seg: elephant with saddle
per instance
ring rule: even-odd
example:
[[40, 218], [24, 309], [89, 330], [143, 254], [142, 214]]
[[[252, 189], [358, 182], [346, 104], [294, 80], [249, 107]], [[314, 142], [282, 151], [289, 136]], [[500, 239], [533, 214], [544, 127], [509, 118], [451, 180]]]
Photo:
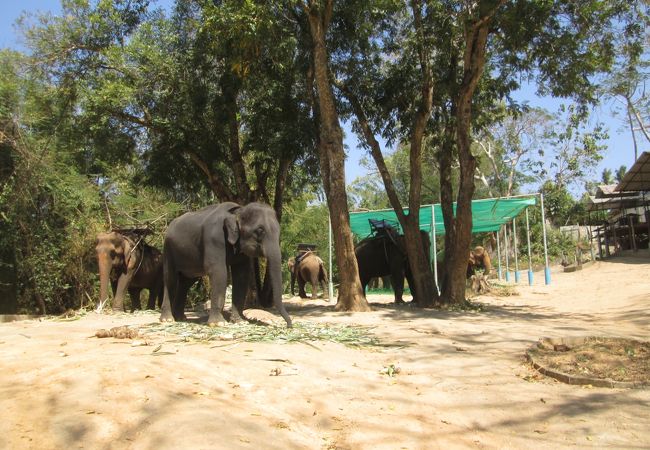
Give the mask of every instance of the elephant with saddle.
[[189, 288], [204, 275], [208, 275], [211, 290], [210, 297], [211, 302], [208, 325], [219, 326], [226, 324], [223, 314], [229, 267], [232, 278], [232, 306], [230, 318], [231, 322], [242, 321], [245, 299], [251, 283], [251, 276], [256, 258], [265, 257], [274, 305], [291, 328], [292, 322], [282, 302], [282, 269], [280, 247], [280, 226], [275, 212], [270, 206], [259, 203], [251, 203], [244, 206], [229, 202], [209, 206], [194, 212], [189, 212], [173, 220], [168, 227], [164, 241], [163, 258], [165, 287], [160, 321], [185, 320], [185, 303]]
[[305, 289], [306, 283], [310, 282], [312, 290], [312, 298], [316, 298], [319, 284], [323, 292], [323, 297], [329, 298], [327, 289], [328, 277], [324, 264], [321, 258], [311, 251], [307, 251], [299, 255], [295, 258], [290, 258], [288, 262], [288, 267], [291, 274], [291, 294], [294, 295], [295, 280], [298, 280], [299, 294], [301, 298], [308, 298]]
[[[359, 270], [360, 280], [364, 290], [364, 295], [368, 284], [372, 278], [390, 276], [391, 283], [394, 291], [395, 303], [404, 303], [402, 298], [404, 287], [404, 280], [405, 276], [412, 290], [413, 282], [412, 273], [408, 261], [405, 243], [405, 237], [392, 228], [387, 226], [374, 236], [366, 238], [358, 243], [355, 247], [355, 253]], [[429, 260], [430, 240], [427, 232], [421, 230], [421, 236], [425, 253]]]
[[124, 311], [124, 302], [125, 294], [128, 290], [131, 300], [131, 311], [141, 308], [140, 301], [140, 294], [143, 289], [149, 289], [149, 298], [147, 304], [147, 309], [155, 309], [157, 299], [160, 306], [162, 302], [163, 292], [163, 276], [162, 255], [159, 250], [145, 243], [142, 234], [128, 230], [121, 230], [98, 234], [96, 244], [100, 281], [100, 305], [108, 299], [108, 284], [111, 284], [113, 295], [112, 310], [117, 311]]

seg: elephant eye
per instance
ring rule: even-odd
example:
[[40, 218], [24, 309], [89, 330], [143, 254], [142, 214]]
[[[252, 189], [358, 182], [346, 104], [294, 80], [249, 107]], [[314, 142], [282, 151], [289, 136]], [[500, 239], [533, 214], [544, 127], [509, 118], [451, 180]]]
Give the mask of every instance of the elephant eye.
[[265, 231], [263, 227], [259, 226], [261, 227], [258, 227], [255, 233], [259, 236], [260, 236], [264, 235]]

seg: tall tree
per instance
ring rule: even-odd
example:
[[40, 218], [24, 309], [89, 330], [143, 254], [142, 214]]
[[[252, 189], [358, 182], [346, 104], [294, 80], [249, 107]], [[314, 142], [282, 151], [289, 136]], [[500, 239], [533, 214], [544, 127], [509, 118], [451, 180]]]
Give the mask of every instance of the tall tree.
[[350, 225], [345, 184], [345, 154], [343, 146], [343, 137], [330, 78], [330, 67], [327, 46], [327, 37], [334, 6], [334, 0], [307, 0], [300, 5], [307, 20], [312, 43], [311, 50], [314, 88], [317, 94], [315, 115], [318, 127], [318, 137], [317, 146], [319, 154], [322, 179], [330, 213], [331, 226], [335, 231], [334, 238], [340, 281], [336, 310], [355, 311], [368, 311], [369, 306], [364, 296], [359, 277]]

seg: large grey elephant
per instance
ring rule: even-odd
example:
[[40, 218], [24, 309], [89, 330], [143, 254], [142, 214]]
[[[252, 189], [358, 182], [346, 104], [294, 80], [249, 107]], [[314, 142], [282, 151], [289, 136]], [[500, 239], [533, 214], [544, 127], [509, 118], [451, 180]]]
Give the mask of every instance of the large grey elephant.
[[229, 266], [232, 274], [232, 301], [231, 322], [242, 321], [244, 303], [250, 280], [254, 258], [266, 257], [274, 305], [290, 328], [292, 322], [282, 302], [282, 274], [280, 244], [280, 227], [274, 210], [266, 204], [253, 203], [243, 206], [231, 202], [227, 202], [206, 207], [198, 211], [184, 214], [170, 223], [164, 240], [163, 259], [165, 287], [160, 321], [185, 320], [184, 310], [188, 290], [203, 274], [209, 277], [211, 289], [210, 297], [211, 305], [208, 324], [212, 326], [226, 324], [223, 313]]
[[106, 301], [108, 297], [108, 285], [110, 281], [114, 297], [111, 308], [115, 311], [124, 311], [124, 294], [128, 291], [131, 298], [131, 311], [141, 308], [140, 301], [140, 294], [143, 289], [149, 289], [148, 309], [156, 309], [156, 298], [161, 305], [163, 294], [163, 276], [162, 255], [159, 250], [145, 243], [141, 235], [127, 231], [119, 232], [111, 232], [98, 234], [96, 244], [100, 281], [100, 302]]
[[[355, 247], [355, 253], [358, 265], [360, 280], [365, 293], [367, 285], [372, 278], [390, 276], [396, 303], [403, 303], [404, 278], [406, 277], [412, 290], [413, 282], [412, 275], [407, 257], [404, 236], [391, 229], [387, 228], [377, 235], [360, 241]], [[421, 235], [425, 252], [428, 258], [430, 249], [430, 239], [428, 233], [421, 231]]]
[[328, 280], [327, 271], [321, 258], [311, 251], [309, 251], [296, 258], [291, 257], [288, 261], [288, 267], [291, 274], [291, 294], [294, 295], [294, 291], [295, 281], [298, 280], [299, 294], [301, 298], [307, 298], [305, 287], [306, 283], [310, 283], [312, 288], [312, 298], [317, 298], [318, 286], [320, 285], [322, 289], [324, 298], [329, 298], [327, 287]]

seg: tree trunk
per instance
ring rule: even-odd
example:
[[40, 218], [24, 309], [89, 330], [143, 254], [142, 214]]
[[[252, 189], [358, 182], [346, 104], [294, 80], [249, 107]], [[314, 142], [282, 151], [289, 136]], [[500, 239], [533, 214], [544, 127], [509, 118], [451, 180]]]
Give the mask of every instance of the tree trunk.
[[360, 281], [349, 220], [349, 215], [345, 185], [345, 172], [344, 168], [345, 156], [342, 135], [329, 76], [329, 66], [325, 40], [325, 35], [332, 7], [332, 0], [325, 1], [324, 11], [320, 7], [320, 2], [311, 1], [305, 6], [308, 17], [313, 47], [312, 51], [316, 90], [318, 94], [318, 105], [320, 120], [318, 146], [322, 176], [333, 229], [337, 231], [334, 236], [336, 258], [339, 269], [340, 284], [336, 309], [340, 311], [369, 311], [370, 307], [365, 299]]
[[0, 253], [2, 264], [0, 264], [0, 314], [16, 314], [18, 311], [17, 281], [16, 260], [14, 247], [9, 246], [3, 249], [0, 249]]
[[[447, 191], [445, 197], [447, 204], [443, 208], [443, 213], [452, 217], [444, 217], [447, 233], [451, 232], [445, 252], [446, 283], [443, 289], [443, 299], [450, 303], [463, 303], [465, 299], [467, 260], [471, 243], [472, 223], [471, 203], [474, 192], [474, 176], [476, 168], [476, 160], [471, 151], [471, 140], [470, 136], [472, 116], [472, 102], [474, 92], [485, 67], [485, 55], [491, 16], [504, 1], [500, 1], [482, 16], [466, 25], [464, 54], [463, 59], [463, 78], [454, 101], [456, 114], [456, 141], [460, 170], [460, 181], [455, 218], [452, 213]], [[481, 10], [484, 5], [480, 4], [477, 9]], [[447, 228], [448, 221], [453, 227]]]
[[439, 282], [441, 286], [441, 301], [447, 304], [449, 297], [450, 273], [449, 269], [452, 263], [452, 244], [455, 239], [455, 220], [453, 206], [452, 163], [454, 146], [453, 131], [452, 127], [447, 126], [445, 133], [445, 138], [441, 146], [438, 158], [440, 173], [440, 184], [441, 206], [445, 228], [444, 243], [444, 258], [439, 278]]

